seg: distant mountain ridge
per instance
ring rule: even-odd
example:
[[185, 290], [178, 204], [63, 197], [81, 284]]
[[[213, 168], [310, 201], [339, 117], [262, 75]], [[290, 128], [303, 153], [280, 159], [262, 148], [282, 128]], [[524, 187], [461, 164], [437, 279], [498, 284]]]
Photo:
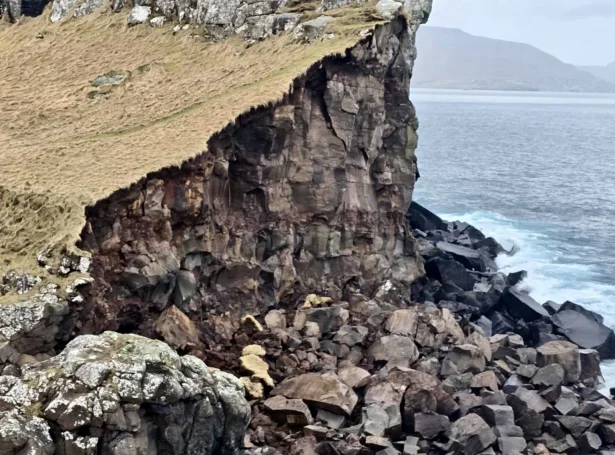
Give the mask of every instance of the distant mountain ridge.
[[[530, 45], [470, 35], [458, 29], [435, 27], [423, 27], [417, 35], [417, 45], [420, 55], [416, 63], [413, 78], [413, 86], [420, 88], [438, 88], [507, 90], [589, 92], [615, 92], [615, 80], [609, 81], [569, 64], [564, 63], [555, 57]], [[613, 70], [615, 78], [615, 64]]]
[[605, 66], [579, 66], [578, 68], [592, 74], [597, 77], [612, 83], [615, 84], [615, 61]]

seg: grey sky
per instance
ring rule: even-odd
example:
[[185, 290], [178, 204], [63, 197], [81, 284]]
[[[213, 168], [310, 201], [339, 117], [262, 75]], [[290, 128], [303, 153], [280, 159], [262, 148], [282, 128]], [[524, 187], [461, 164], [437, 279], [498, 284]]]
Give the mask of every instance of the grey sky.
[[615, 61], [615, 0], [434, 0], [434, 9], [428, 25], [459, 28], [471, 34], [531, 44], [553, 55], [566, 62], [581, 65], [602, 65]]

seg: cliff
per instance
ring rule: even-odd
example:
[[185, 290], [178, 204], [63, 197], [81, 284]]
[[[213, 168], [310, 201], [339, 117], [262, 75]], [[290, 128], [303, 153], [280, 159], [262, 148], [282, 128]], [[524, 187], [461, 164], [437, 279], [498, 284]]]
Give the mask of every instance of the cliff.
[[[316, 302], [356, 291], [372, 294], [385, 283], [410, 284], [425, 273], [406, 219], [417, 172], [415, 155], [418, 122], [408, 92], [415, 56], [414, 39], [417, 27], [429, 17], [430, 1], [221, 2], [128, 4], [56, 0], [37, 18], [20, 18], [21, 2], [3, 3], [2, 14], [12, 22], [0, 25], [1, 78], [4, 85], [0, 101], [2, 176], [0, 187], [2, 281], [0, 366], [5, 379], [0, 387], [3, 426], [0, 453], [179, 453], [184, 446], [200, 453], [234, 453], [241, 448], [246, 423], [244, 388], [257, 396], [280, 380], [270, 378], [260, 350], [243, 352], [246, 343], [226, 343], [261, 332], [260, 319], [267, 308], [293, 306], [307, 295]], [[207, 367], [197, 358], [243, 375], [241, 384], [229, 379], [194, 385], [195, 375], [208, 376]], [[181, 360], [164, 345], [107, 330], [159, 338], [188, 356]]]

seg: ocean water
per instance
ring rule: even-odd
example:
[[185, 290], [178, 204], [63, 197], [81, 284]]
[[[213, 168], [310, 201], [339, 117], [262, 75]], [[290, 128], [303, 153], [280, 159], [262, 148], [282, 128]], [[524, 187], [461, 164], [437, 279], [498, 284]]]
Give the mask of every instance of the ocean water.
[[[415, 190], [415, 200], [448, 220], [457, 219], [471, 223], [499, 241], [507, 248], [514, 244], [521, 248], [515, 256], [498, 258], [498, 264], [504, 272], [527, 270], [529, 275], [523, 285], [538, 302], [571, 300], [603, 315], [607, 325], [615, 328], [615, 95], [445, 90], [415, 90], [411, 94], [420, 120], [418, 157], [421, 176]], [[607, 386], [615, 386], [615, 361], [602, 364]]]

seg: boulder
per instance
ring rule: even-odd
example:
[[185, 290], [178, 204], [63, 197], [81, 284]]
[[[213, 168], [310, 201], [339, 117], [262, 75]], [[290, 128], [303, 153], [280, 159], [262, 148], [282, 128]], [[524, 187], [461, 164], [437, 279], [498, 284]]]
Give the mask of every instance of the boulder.
[[476, 389], [490, 389], [493, 391], [499, 391], [499, 387], [500, 383], [496, 375], [493, 371], [489, 370], [490, 371], [485, 371], [474, 376], [471, 383], [471, 388]]
[[443, 361], [442, 368], [444, 369], [447, 363], [453, 366], [455, 371], [458, 373], [462, 373], [469, 372], [477, 374], [483, 371], [486, 365], [485, 358], [480, 349], [473, 345], [467, 344], [463, 344], [465, 345], [453, 346], [450, 351], [445, 357]]
[[567, 429], [572, 435], [576, 439], [580, 438], [583, 433], [590, 428], [593, 422], [591, 419], [585, 417], [577, 416], [558, 416], [557, 418], [561, 425]]
[[501, 405], [484, 405], [472, 411], [482, 417], [482, 418], [490, 427], [499, 426], [514, 426], [514, 413], [512, 407]]
[[448, 431], [450, 424], [448, 417], [433, 413], [414, 413], [414, 431], [419, 434], [424, 438], [429, 439], [434, 439], [440, 434]]
[[398, 335], [383, 336], [370, 346], [366, 353], [376, 361], [385, 361], [390, 366], [394, 365], [407, 367], [416, 362], [419, 356], [418, 350], [412, 338]]
[[512, 317], [522, 319], [525, 321], [533, 321], [544, 317], [548, 318], [549, 314], [541, 305], [528, 295], [511, 287], [508, 287], [501, 296], [501, 304]]
[[483, 254], [479, 251], [450, 243], [441, 241], [436, 243], [436, 247], [442, 251], [452, 256], [457, 261], [470, 270], [475, 270], [481, 272], [496, 271], [497, 267], [493, 261], [493, 260]]
[[522, 437], [502, 437], [498, 439], [498, 446], [500, 451], [502, 455], [509, 455], [520, 454], [524, 452], [527, 447], [527, 441]]
[[282, 424], [297, 425], [305, 426], [313, 423], [313, 418], [309, 409], [305, 403], [299, 399], [288, 399], [282, 396], [275, 396], [266, 400], [263, 404], [264, 408], [268, 411], [274, 420]]
[[497, 439], [492, 429], [485, 429], [480, 431], [476, 434], [470, 437], [466, 442], [464, 446], [463, 451], [464, 455], [475, 455], [480, 453], [484, 454], [487, 449], [496, 442]]
[[191, 346], [195, 346], [200, 344], [199, 335], [199, 331], [191, 320], [181, 311], [175, 306], [173, 306], [163, 312], [154, 325], [154, 329], [163, 340], [172, 347], [176, 349], [182, 349]]
[[615, 335], [612, 329], [609, 328], [587, 311], [578, 311], [569, 309], [558, 311], [552, 318], [553, 324], [559, 333], [563, 335], [573, 343], [583, 349], [594, 349], [598, 351], [602, 360], [615, 358]]
[[348, 387], [353, 388], [370, 376], [369, 372], [359, 367], [350, 366], [352, 367], [343, 367], [338, 370], [338, 376], [341, 381], [345, 383]]
[[532, 378], [531, 383], [535, 385], [540, 387], [547, 388], [553, 386], [558, 386], [562, 384], [564, 380], [565, 376], [565, 370], [561, 365], [557, 364], [550, 364], [541, 368], [540, 368]]
[[411, 226], [415, 229], [418, 229], [422, 231], [441, 230], [447, 230], [447, 224], [439, 217], [413, 200], [409, 208], [407, 216]]
[[[99, 336], [89, 335], [77, 337], [67, 345], [62, 353], [48, 360], [34, 364], [24, 370], [23, 380], [14, 377], [12, 387], [0, 386], [0, 402], [5, 402], [9, 396], [18, 413], [22, 408], [42, 442], [46, 439], [41, 419], [49, 421], [54, 429], [54, 440], [57, 447], [64, 447], [68, 453], [118, 453], [122, 445], [139, 441], [139, 446], [147, 453], [158, 454], [161, 447], [200, 447], [204, 453], [235, 453], [242, 449], [251, 409], [244, 397], [244, 388], [239, 380], [232, 375], [208, 368], [202, 361], [192, 356], [181, 357], [166, 344], [134, 335], [106, 332]], [[19, 444], [25, 443], [32, 453], [51, 455], [44, 447], [29, 437], [27, 441], [21, 438]], [[191, 422], [192, 432], [183, 432], [185, 422]]]
[[478, 280], [470, 274], [462, 264], [452, 259], [444, 259], [439, 257], [435, 257], [427, 261], [425, 265], [425, 269], [429, 278], [437, 280], [442, 283], [448, 281], [452, 282], [457, 286], [466, 291], [471, 291]]
[[537, 366], [542, 367], [552, 364], [559, 364], [565, 371], [564, 382], [567, 383], [578, 381], [581, 375], [581, 359], [579, 350], [577, 346], [567, 341], [553, 341], [540, 346], [537, 350]]
[[602, 375], [600, 365], [600, 356], [597, 350], [591, 349], [581, 349], [579, 350], [581, 361], [581, 371], [580, 380], [591, 379], [597, 378]]
[[469, 414], [461, 418], [451, 424], [449, 434], [448, 432], [448, 437], [457, 441], [463, 444], [473, 436], [479, 434], [481, 431], [490, 429], [489, 425], [477, 414]]
[[350, 415], [358, 400], [357, 396], [352, 389], [347, 386], [338, 376], [332, 373], [310, 373], [286, 379], [271, 391], [271, 396], [281, 395], [287, 398], [294, 399], [301, 399], [319, 409], [324, 409], [332, 412], [346, 415]]
[[396, 335], [409, 336], [414, 337], [416, 334], [418, 326], [418, 311], [414, 308], [409, 309], [402, 309], [394, 311], [389, 317], [384, 328], [390, 333]]
[[136, 5], [130, 12], [127, 18], [127, 22], [129, 26], [133, 26], [144, 23], [147, 21], [151, 12], [151, 8], [148, 6], [144, 6]]
[[363, 326], [355, 326], [343, 325], [337, 332], [333, 340], [337, 342], [345, 345], [351, 347], [356, 345], [361, 344], [368, 334], [368, 329]]
[[600, 448], [602, 444], [602, 440], [596, 433], [590, 432], [585, 432], [579, 439], [577, 444], [582, 453], [594, 453]]

